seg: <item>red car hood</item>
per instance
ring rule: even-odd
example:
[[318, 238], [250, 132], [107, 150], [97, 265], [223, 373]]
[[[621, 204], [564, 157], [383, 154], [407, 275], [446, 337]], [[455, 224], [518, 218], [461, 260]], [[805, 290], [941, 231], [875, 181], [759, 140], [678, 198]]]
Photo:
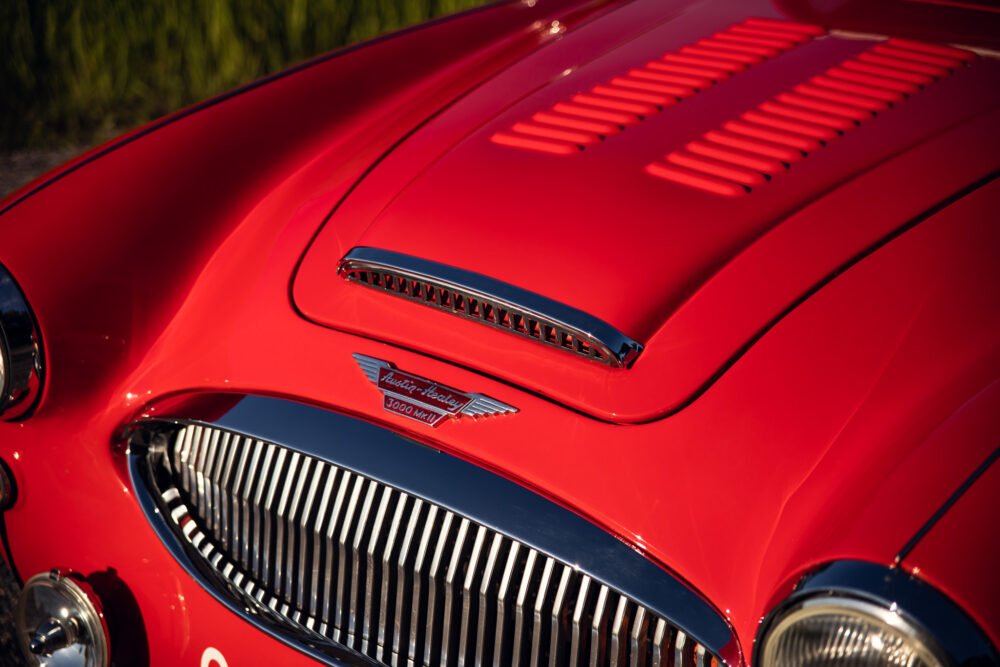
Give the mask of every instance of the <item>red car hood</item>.
[[[679, 7], [656, 2], [637, 2], [574, 29], [483, 84], [420, 129], [377, 166], [337, 210], [304, 259], [294, 285], [294, 302], [305, 316], [324, 325], [394, 342], [486, 371], [606, 420], [632, 422], [661, 417], [692, 399], [779, 316], [838, 268], [995, 165], [980, 145], [975, 120], [1000, 102], [997, 62], [967, 54], [917, 53], [912, 73], [942, 65], [938, 74], [881, 104], [844, 86], [845, 99], [873, 103], [872, 110], [815, 140], [788, 148], [790, 167], [756, 173], [750, 187], [732, 183], [724, 163], [707, 159], [712, 174], [687, 169], [683, 159], [704, 158], [690, 142], [718, 147], [711, 138], [745, 139], [747, 112], [776, 117], [769, 111], [844, 64], [894, 53], [879, 37], [844, 34], [799, 24], [770, 24], [781, 17], [767, 3], [704, 3]], [[646, 346], [632, 368], [618, 370], [342, 280], [337, 274], [340, 259], [356, 245], [385, 249], [476, 272], [539, 294], [598, 317]], [[705, 72], [654, 69], [650, 61], [692, 68], [683, 58], [736, 35], [751, 56], [760, 38], [766, 58], [723, 76], [657, 109], [659, 89], [624, 88], [620, 80], [661, 82], [635, 70], [704, 79]], [[587, 136], [536, 135], [538, 112], [562, 114], [595, 90], [622, 103], [615, 129], [590, 145]], [[914, 172], [915, 160], [948, 160], [954, 169], [927, 179], [905, 203], [889, 197], [889, 182]], [[955, 132], [946, 147], [928, 148], [929, 138]], [[764, 143], [793, 141], [780, 129]]]

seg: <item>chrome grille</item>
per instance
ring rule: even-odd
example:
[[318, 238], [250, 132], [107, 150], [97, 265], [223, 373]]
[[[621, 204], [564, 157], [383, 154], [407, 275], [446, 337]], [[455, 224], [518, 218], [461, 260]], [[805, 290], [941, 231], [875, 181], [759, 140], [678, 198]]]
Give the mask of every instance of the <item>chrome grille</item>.
[[273, 443], [202, 424], [179, 425], [156, 452], [159, 504], [175, 531], [224, 582], [229, 594], [273, 621], [308, 635], [313, 643], [334, 642], [383, 665], [487, 665], [694, 666], [722, 664], [716, 656], [652, 610], [578, 568], [445, 507], [349, 469]]

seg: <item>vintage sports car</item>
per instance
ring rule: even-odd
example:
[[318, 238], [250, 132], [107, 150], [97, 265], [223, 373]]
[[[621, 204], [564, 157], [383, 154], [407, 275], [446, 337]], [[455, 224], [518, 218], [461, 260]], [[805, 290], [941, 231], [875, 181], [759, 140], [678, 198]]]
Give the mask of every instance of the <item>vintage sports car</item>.
[[1000, 622], [1000, 10], [984, 0], [791, 1], [528, 0], [496, 4], [326, 56], [154, 123], [83, 156], [3, 200], [0, 216], [1, 456], [4, 551], [23, 587], [15, 630], [32, 665], [341, 665], [966, 667], [998, 664]]

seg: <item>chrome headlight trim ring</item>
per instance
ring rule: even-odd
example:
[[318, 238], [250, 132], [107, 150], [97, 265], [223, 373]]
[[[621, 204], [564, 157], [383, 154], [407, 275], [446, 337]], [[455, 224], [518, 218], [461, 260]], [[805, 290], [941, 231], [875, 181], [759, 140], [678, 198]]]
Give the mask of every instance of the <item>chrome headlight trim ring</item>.
[[34, 316], [21, 290], [10, 273], [0, 264], [0, 366], [0, 420], [14, 420], [28, 416], [34, 407], [41, 392], [43, 374], [41, 338]]
[[961, 608], [927, 583], [899, 569], [861, 561], [838, 561], [820, 568], [803, 579], [792, 594], [767, 615], [759, 629], [753, 652], [753, 664], [762, 667], [765, 647], [773, 632], [792, 615], [820, 607], [868, 616], [919, 642], [941, 663], [950, 667], [985, 664], [1000, 664], [1000, 656], [985, 634]]

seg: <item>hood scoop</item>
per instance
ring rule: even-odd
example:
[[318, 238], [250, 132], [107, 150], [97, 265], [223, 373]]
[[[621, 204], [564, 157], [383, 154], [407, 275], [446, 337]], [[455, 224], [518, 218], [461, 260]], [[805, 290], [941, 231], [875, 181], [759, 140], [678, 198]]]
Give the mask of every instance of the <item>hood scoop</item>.
[[641, 352], [642, 346], [600, 319], [574, 308], [534, 293], [480, 274], [395, 252], [359, 246], [350, 251], [340, 264], [339, 273], [347, 281], [379, 290], [567, 351], [581, 357], [620, 368], [629, 366]]

